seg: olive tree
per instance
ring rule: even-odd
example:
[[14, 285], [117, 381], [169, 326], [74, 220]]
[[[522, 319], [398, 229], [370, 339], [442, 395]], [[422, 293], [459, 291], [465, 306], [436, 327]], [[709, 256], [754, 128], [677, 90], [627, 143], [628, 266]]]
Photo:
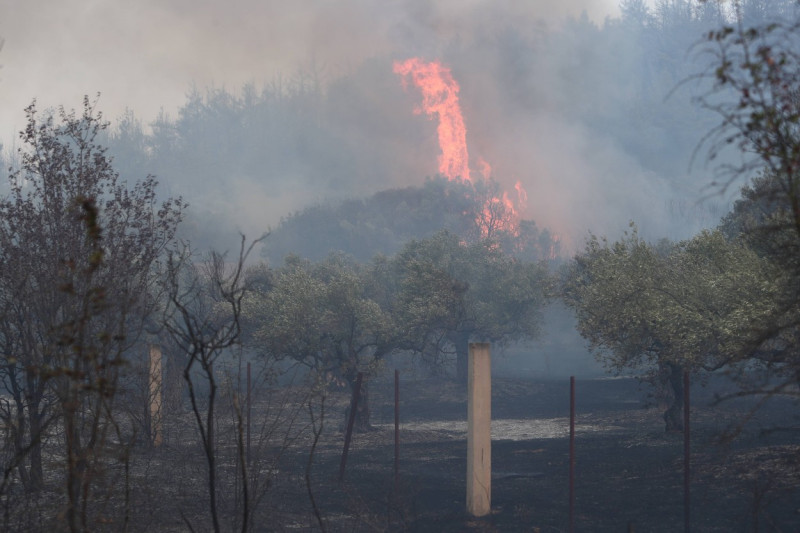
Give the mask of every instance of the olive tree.
[[780, 288], [775, 282], [777, 270], [743, 243], [728, 241], [720, 231], [704, 231], [691, 239], [676, 243], [665, 241], [654, 245], [640, 238], [635, 229], [614, 243], [592, 236], [566, 270], [563, 287], [563, 299], [576, 313], [579, 331], [597, 357], [613, 370], [640, 369], [661, 371], [672, 393], [672, 401], [664, 415], [667, 431], [682, 431], [682, 373], [710, 371], [741, 362], [739, 355], [743, 348], [757, 342], [759, 332], [771, 318], [773, 300]]
[[435, 342], [434, 350], [423, 347], [433, 354], [454, 353], [458, 380], [467, 381], [468, 342], [485, 341], [501, 345], [511, 342], [533, 339], [538, 335], [548, 291], [548, 278], [546, 268], [540, 264], [517, 260], [506, 254], [492, 240], [482, 240], [468, 245], [455, 235], [445, 231], [427, 239], [409, 242], [393, 259], [395, 272], [400, 284], [398, 311], [405, 331], [413, 331], [415, 339], [408, 339], [411, 345], [424, 339]]
[[[329, 383], [341, 382], [353, 390], [359, 373], [371, 375], [381, 359], [398, 347], [392, 315], [378, 303], [378, 292], [380, 285], [371, 280], [375, 270], [369, 265], [359, 264], [341, 254], [333, 254], [323, 261], [315, 263], [294, 257], [288, 257], [284, 266], [273, 273], [271, 288], [264, 291], [254, 291], [246, 302], [245, 310], [249, 321], [257, 325], [252, 333], [255, 343], [266, 357], [297, 362], [309, 368], [314, 374]], [[365, 382], [361, 390], [361, 398], [356, 414], [356, 429], [363, 430], [370, 428], [369, 417], [368, 388]]]

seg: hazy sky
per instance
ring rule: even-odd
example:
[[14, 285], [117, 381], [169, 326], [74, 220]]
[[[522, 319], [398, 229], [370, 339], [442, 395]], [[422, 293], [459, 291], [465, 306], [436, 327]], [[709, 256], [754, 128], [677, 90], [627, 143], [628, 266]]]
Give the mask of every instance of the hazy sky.
[[[688, 235], [690, 228], [664, 205], [687, 201], [694, 193], [676, 192], [674, 176], [653, 175], [612, 139], [599, 137], [578, 120], [564, 118], [562, 108], [547, 102], [562, 100], [571, 87], [553, 78], [559, 64], [574, 65], [581, 57], [560, 57], [561, 49], [536, 64], [544, 68], [518, 87], [520, 92], [540, 98], [536, 114], [521, 108], [505, 89], [516, 82], [510, 72], [493, 81], [483, 71], [497, 64], [513, 65], [517, 58], [494, 57], [500, 51], [480, 49], [481, 35], [498, 35], [511, 26], [518, 32], [536, 33], [541, 26], [554, 27], [583, 12], [600, 27], [606, 18], [619, 16], [617, 0], [125, 0], [0, 0], [0, 37], [6, 42], [0, 53], [0, 137], [7, 150], [24, 122], [24, 108], [36, 97], [40, 109], [57, 106], [79, 109], [83, 95], [101, 93], [99, 107], [112, 122], [128, 107], [147, 125], [163, 108], [173, 119], [193, 84], [201, 90], [211, 86], [236, 92], [248, 81], [259, 87], [281, 75], [287, 77], [315, 65], [331, 78], [355, 70], [368, 58], [381, 58], [390, 73], [392, 58], [447, 56], [448, 44], [470, 42], [472, 56], [459, 58], [459, 79], [469, 135], [470, 156], [481, 156], [490, 162], [508, 191], [518, 179], [529, 193], [526, 216], [558, 232], [574, 245], [581, 242], [589, 228], [601, 234], [614, 234], [626, 228], [629, 220], [642, 221], [658, 235]], [[229, 217], [253, 234], [277, 223], [280, 217], [311, 202], [307, 191], [293, 199], [275, 196], [268, 185], [227, 176]], [[433, 155], [430, 162], [408, 175], [392, 177], [392, 169], [382, 169], [384, 179], [363, 194], [382, 188], [422, 183], [422, 178], [435, 172], [436, 164]], [[609, 65], [591, 63], [587, 68], [606, 69], [620, 62], [615, 55]], [[398, 158], [411, 159], [416, 154], [397, 154]], [[387, 98], [367, 92], [368, 97]]]
[[249, 81], [260, 83], [314, 61], [336, 71], [371, 55], [402, 48], [408, 39], [434, 39], [459, 33], [461, 23], [477, 11], [499, 9], [519, 12], [523, 18], [557, 20], [568, 14], [578, 16], [584, 10], [597, 22], [618, 13], [616, 0], [408, 0], [69, 0], [0, 0], [0, 38], [6, 40], [0, 56], [0, 138], [7, 143], [23, 125], [23, 109], [36, 97], [40, 108], [63, 105], [69, 108], [79, 108], [83, 94], [102, 93], [100, 107], [111, 120], [129, 106], [146, 124], [162, 109], [173, 115], [192, 83], [201, 88], [212, 85], [235, 89]]

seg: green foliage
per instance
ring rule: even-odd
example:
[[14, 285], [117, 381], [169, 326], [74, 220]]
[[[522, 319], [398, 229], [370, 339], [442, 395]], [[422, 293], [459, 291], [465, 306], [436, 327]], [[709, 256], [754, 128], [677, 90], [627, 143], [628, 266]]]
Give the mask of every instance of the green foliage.
[[[700, 103], [719, 115], [718, 126], [707, 135], [709, 156], [712, 160], [732, 147], [740, 162], [719, 166], [723, 188], [741, 178], [749, 180], [734, 208], [723, 221], [722, 228], [730, 238], [741, 239], [772, 268], [771, 287], [768, 292], [771, 306], [765, 319], [741, 323], [746, 329], [755, 331], [754, 338], [738, 355], [765, 364], [769, 378], [781, 377], [778, 382], [750, 388], [750, 392], [770, 394], [794, 386], [798, 373], [798, 353], [796, 349], [800, 319], [797, 303], [800, 290], [800, 136], [800, 95], [797, 88], [800, 76], [800, 13], [795, 2], [782, 1], [771, 3], [746, 2], [742, 8], [743, 15], [750, 16], [707, 33], [705, 50], [713, 55], [713, 66], [703, 74], [713, 82], [713, 88], [699, 98]], [[743, 313], [742, 321], [750, 317]]]
[[780, 269], [739, 240], [727, 240], [721, 230], [704, 231], [691, 239], [677, 243], [664, 241], [654, 245], [641, 240], [635, 228], [613, 244], [592, 235], [586, 246], [565, 271], [562, 289], [565, 302], [576, 312], [578, 329], [598, 359], [616, 371], [634, 370], [650, 374], [671, 386], [672, 403], [665, 413], [666, 430], [682, 430], [682, 370], [698, 372], [737, 367], [751, 367], [754, 359], [776, 360], [774, 349], [764, 350], [764, 331], [771, 331], [779, 314], [778, 300], [785, 288]]
[[780, 286], [775, 283], [777, 272], [775, 267], [740, 242], [731, 242], [719, 231], [705, 231], [689, 240], [676, 243], [664, 242], [654, 246], [642, 240], [634, 229], [622, 239], [611, 244], [594, 236], [589, 240], [583, 253], [577, 256], [565, 276], [564, 299], [577, 313], [579, 330], [602, 361], [617, 370], [669, 363], [697, 370], [712, 370], [737, 361], [745, 347], [752, 348], [757, 339], [760, 328], [769, 322]]
[[369, 372], [379, 360], [393, 348], [393, 324], [389, 315], [370, 294], [372, 271], [366, 266], [360, 265], [341, 255], [331, 255], [325, 261], [314, 263], [294, 257], [287, 258], [285, 266], [275, 271], [272, 288], [267, 291], [255, 291], [245, 300], [245, 313], [250, 321], [261, 324], [252, 334], [255, 342], [267, 354], [278, 359], [291, 359], [312, 368], [320, 375], [352, 382], [358, 372]]
[[246, 299], [245, 318], [252, 327], [254, 341], [268, 356], [300, 362], [319, 373], [351, 382], [359, 371], [370, 372], [381, 359], [392, 352], [402, 351], [420, 353], [438, 361], [445, 354], [455, 350], [461, 359], [470, 340], [490, 341], [500, 345], [514, 341], [533, 338], [538, 334], [547, 290], [547, 271], [543, 265], [515, 260], [489, 241], [467, 244], [454, 234], [445, 231], [423, 240], [412, 240], [393, 257], [376, 256], [370, 263], [360, 264], [341, 254], [334, 254], [317, 263], [294, 256], [288, 257], [284, 266], [267, 276], [261, 271], [257, 278], [270, 280]]
[[460, 378], [465, 370], [467, 344], [471, 341], [488, 341], [501, 346], [507, 343], [536, 337], [542, 318], [541, 313], [547, 297], [547, 276], [545, 267], [540, 264], [519, 261], [506, 254], [490, 241], [481, 241], [471, 244], [465, 243], [457, 235], [444, 231], [424, 240], [409, 242], [394, 258], [394, 268], [401, 285], [399, 308], [407, 331], [413, 332], [417, 341], [425, 339], [434, 342], [432, 352], [430, 345], [421, 347], [435, 355], [449, 348], [455, 350], [457, 357], [457, 370]]
[[[540, 230], [532, 220], [512, 222], [500, 203], [490, 203], [491, 199], [500, 197], [499, 185], [493, 181], [475, 184], [454, 182], [438, 177], [427, 180], [422, 187], [412, 187], [382, 191], [364, 199], [347, 200], [337, 205], [327, 204], [313, 206], [284, 218], [272, 234], [263, 251], [271, 261], [277, 262], [287, 255], [294, 254], [317, 261], [334, 251], [343, 251], [362, 261], [368, 261], [376, 254], [395, 254], [411, 239], [426, 239], [443, 230], [448, 231], [471, 243], [489, 237], [501, 246], [504, 251], [531, 260], [548, 258], [552, 250], [557, 248], [557, 240], [546, 230]], [[486, 205], [495, 205], [495, 210], [485, 210]], [[509, 231], [513, 226], [517, 231]]]

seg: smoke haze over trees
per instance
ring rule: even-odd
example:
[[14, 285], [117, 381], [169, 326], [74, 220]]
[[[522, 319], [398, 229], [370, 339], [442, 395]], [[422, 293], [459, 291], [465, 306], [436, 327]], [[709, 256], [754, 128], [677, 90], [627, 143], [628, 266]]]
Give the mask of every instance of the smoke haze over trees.
[[[497, 420], [516, 427], [520, 448], [503, 437], [503, 462], [520, 453], [555, 470], [565, 454], [526, 426], [564, 425], [564, 413], [542, 383], [563, 373], [597, 376], [589, 354], [615, 372], [661, 383], [665, 429], [688, 433], [682, 395], [690, 374], [736, 395], [760, 399], [725, 411], [743, 428], [764, 399], [778, 398], [796, 426], [800, 327], [800, 112], [798, 108], [800, 9], [795, 2], [622, 1], [615, 12], [581, 0], [555, 3], [551, 15], [528, 2], [320, 0], [311, 10], [303, 4], [234, 0], [228, 4], [146, 0], [125, 16], [110, 0], [66, 2], [46, 9], [33, 0], [10, 15], [0, 12], [2, 92], [25, 91], [25, 128], [0, 151], [0, 509], [3, 530], [176, 529], [250, 530], [257, 526], [409, 530], [431, 518], [414, 509], [439, 487], [410, 467], [385, 493], [365, 475], [385, 475], [377, 453], [353, 484], [333, 486], [326, 470], [343, 435], [342, 416], [362, 432], [358, 454], [387, 450], [389, 371], [393, 365], [432, 396], [402, 399], [427, 405], [428, 413], [407, 423], [418, 469], [451, 480], [458, 453], [435, 439], [461, 440], [440, 422], [461, 422], [470, 341], [491, 342], [495, 366], [507, 369], [494, 396], [515, 405]], [[791, 489], [780, 513], [795, 526], [800, 470], [777, 460], [800, 451], [795, 434], [743, 445], [747, 459], [755, 530], [777, 489]], [[627, 456], [668, 456], [676, 440], [652, 431], [651, 410], [631, 410], [617, 393], [583, 430], [586, 441]], [[729, 457], [707, 443], [722, 430], [713, 407], [693, 405], [707, 417], [692, 452], [696, 478], [710, 485], [731, 477]], [[120, 112], [111, 126], [98, 110], [105, 102], [84, 97], [82, 112], [48, 108], [50, 90], [66, 106], [77, 79], [108, 96]], [[444, 108], [458, 110], [457, 158], [445, 157]], [[506, 502], [496, 506], [493, 527], [509, 517], [530, 527], [527, 509]], [[674, 491], [674, 456], [653, 468], [665, 491]], [[134, 98], [144, 87], [163, 109], [147, 114]], [[429, 70], [447, 74], [440, 93], [422, 85]], [[122, 65], [130, 87], [123, 91], [105, 87]], [[496, 479], [538, 484], [536, 476], [509, 471]], [[48, 53], [58, 50], [74, 58], [55, 67]], [[239, 230], [239, 256], [223, 253]], [[740, 496], [723, 485], [726, 506]], [[659, 496], [626, 504], [653, 507]], [[461, 510], [442, 519], [460, 526]], [[454, 106], [427, 105], [438, 96]], [[129, 46], [148, 61], [134, 62]], [[177, 82], [182, 96], [168, 97]]]
[[[473, 166], [479, 157], [492, 165], [493, 175], [507, 191], [518, 179], [529, 193], [524, 218], [561, 236], [564, 250], [576, 250], [589, 228], [604, 234], [618, 235], [634, 218], [643, 236], [683, 238], [715, 223], [725, 210], [726, 197], [698, 203], [709, 173], [700, 163], [689, 169], [692, 152], [712, 119], [692, 105], [692, 86], [671, 93], [675, 86], [698, 70], [697, 57], [686, 52], [706, 30], [720, 23], [717, 3], [659, 2], [653, 7], [634, 1], [622, 2], [619, 12], [592, 2], [560, 2], [558, 15], [545, 15], [533, 7], [474, 2], [469, 4], [412, 2], [378, 9], [363, 1], [320, 5], [318, 10], [235, 2], [219, 19], [207, 42], [192, 40], [213, 66], [247, 34], [256, 42], [235, 60], [231, 77], [204, 77], [196, 64], [186, 75], [181, 90], [185, 98], [161, 103], [165, 110], [155, 118], [124, 102], [131, 110], [117, 121], [111, 150], [123, 175], [151, 172], [159, 176], [165, 194], [182, 194], [193, 207], [184, 230], [213, 244], [241, 229], [248, 234], [258, 234], [290, 214], [314, 205], [366, 197], [383, 190], [423, 185], [436, 169], [435, 123], [414, 111], [419, 96], [403, 90], [399, 79], [392, 71], [392, 61], [414, 55], [439, 59], [450, 67], [458, 82]], [[170, 1], [161, 5], [154, 33], [173, 23], [179, 32], [194, 36], [218, 14], [211, 5], [191, 12], [178, 24], [179, 4]], [[275, 29], [272, 44], [254, 35], [270, 28], [250, 28], [223, 46], [217, 40], [246, 9], [249, 21], [269, 12], [263, 24], [288, 26]], [[14, 85], [18, 55], [15, 32], [0, 26], [0, 34], [6, 36], [4, 86]], [[160, 95], [161, 70], [140, 79]], [[324, 29], [332, 20], [351, 30], [349, 35]], [[99, 82], [80, 91], [92, 93], [105, 86]], [[166, 59], [177, 61], [178, 50], [164, 51]], [[120, 25], [116, 17], [102, 11], [96, 14]], [[120, 96], [104, 92], [101, 102]], [[26, 100], [42, 91], [31, 87]], [[288, 28], [300, 30], [295, 40]]]

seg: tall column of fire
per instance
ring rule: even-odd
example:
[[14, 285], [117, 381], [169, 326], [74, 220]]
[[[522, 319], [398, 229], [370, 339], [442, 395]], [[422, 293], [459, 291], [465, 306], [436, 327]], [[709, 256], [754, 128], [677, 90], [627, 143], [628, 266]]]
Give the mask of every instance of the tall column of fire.
[[[440, 174], [451, 181], [475, 184], [470, 172], [466, 135], [467, 131], [459, 102], [459, 85], [453, 77], [449, 68], [438, 61], [425, 61], [420, 58], [410, 58], [403, 61], [396, 61], [393, 66], [394, 72], [402, 77], [403, 86], [407, 88], [409, 79], [422, 94], [422, 103], [415, 113], [424, 113], [432, 118], [438, 118], [437, 132], [441, 153], [438, 158]], [[476, 222], [481, 231], [483, 237], [490, 237], [493, 229], [501, 229], [516, 234], [520, 216], [508, 194], [504, 192], [499, 196], [486, 198], [482, 213], [477, 215]], [[480, 174], [485, 181], [491, 179], [491, 166], [479, 156], [477, 162]], [[523, 207], [527, 196], [519, 180], [515, 187], [518, 194], [519, 206]], [[502, 220], [498, 219], [498, 213], [502, 213]]]

